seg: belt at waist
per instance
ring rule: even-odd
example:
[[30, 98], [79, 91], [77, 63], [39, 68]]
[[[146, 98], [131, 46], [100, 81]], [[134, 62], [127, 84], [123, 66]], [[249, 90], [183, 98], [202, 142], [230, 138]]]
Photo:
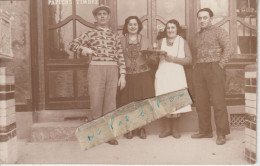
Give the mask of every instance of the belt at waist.
[[111, 61], [92, 61], [88, 64], [91, 65], [116, 65], [117, 66], [118, 65], [117, 62]]

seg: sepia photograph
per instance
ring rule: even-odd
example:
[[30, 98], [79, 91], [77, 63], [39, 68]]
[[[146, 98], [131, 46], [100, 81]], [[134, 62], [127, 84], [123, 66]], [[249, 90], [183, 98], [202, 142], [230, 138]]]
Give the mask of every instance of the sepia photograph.
[[0, 164], [69, 164], [174, 165], [252, 165], [257, 163], [257, 73], [258, 0], [253, 0], [0, 0]]

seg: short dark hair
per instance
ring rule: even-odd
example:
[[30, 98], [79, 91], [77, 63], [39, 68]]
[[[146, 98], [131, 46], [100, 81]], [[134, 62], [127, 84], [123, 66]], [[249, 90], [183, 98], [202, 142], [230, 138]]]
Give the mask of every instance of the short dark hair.
[[136, 16], [129, 16], [129, 17], [125, 19], [125, 22], [123, 28], [123, 32], [122, 32], [124, 36], [127, 32], [128, 34], [128, 30], [127, 27], [131, 19], [135, 19], [136, 20], [138, 25], [138, 29], [137, 33], [139, 34], [140, 32], [143, 28], [143, 26], [141, 20]]
[[212, 10], [209, 8], [202, 8], [204, 9], [200, 9], [197, 13], [197, 18], [198, 16], [198, 14], [203, 11], [204, 11], [208, 12], [210, 17], [214, 17], [212, 16], [214, 15]]
[[167, 36], [167, 25], [170, 23], [175, 24], [175, 25], [177, 29], [177, 35], [181, 35], [182, 31], [182, 29], [178, 21], [174, 19], [172, 19], [167, 22], [163, 31], [158, 33], [157, 38], [157, 40], [159, 40], [163, 38], [166, 38]]

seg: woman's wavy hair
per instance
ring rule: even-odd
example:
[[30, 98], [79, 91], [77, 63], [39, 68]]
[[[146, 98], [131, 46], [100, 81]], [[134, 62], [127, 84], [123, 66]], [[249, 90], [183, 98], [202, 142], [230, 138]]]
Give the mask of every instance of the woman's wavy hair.
[[142, 22], [140, 20], [137, 16], [129, 16], [129, 17], [125, 19], [125, 22], [123, 28], [123, 32], [122, 32], [124, 36], [127, 32], [128, 34], [128, 30], [127, 27], [131, 19], [135, 19], [136, 20], [138, 25], [138, 29], [137, 33], [139, 34], [140, 32], [143, 28]]
[[169, 23], [175, 24], [177, 29], [177, 35], [183, 36], [182, 35], [182, 29], [178, 21], [174, 19], [172, 19], [167, 22], [163, 31], [158, 33], [157, 38], [157, 40], [159, 40], [163, 38], [166, 38], [167, 36], [167, 27]]

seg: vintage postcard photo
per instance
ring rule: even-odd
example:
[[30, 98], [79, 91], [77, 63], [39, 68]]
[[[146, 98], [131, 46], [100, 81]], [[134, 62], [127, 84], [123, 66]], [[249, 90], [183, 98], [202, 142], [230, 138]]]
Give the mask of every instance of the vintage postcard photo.
[[7, 164], [135, 164], [159, 165], [163, 164], [178, 165], [224, 165], [228, 164], [237, 165], [257, 164], [257, 73], [258, 0], [252, 0], [0, 0], [0, 164]]

